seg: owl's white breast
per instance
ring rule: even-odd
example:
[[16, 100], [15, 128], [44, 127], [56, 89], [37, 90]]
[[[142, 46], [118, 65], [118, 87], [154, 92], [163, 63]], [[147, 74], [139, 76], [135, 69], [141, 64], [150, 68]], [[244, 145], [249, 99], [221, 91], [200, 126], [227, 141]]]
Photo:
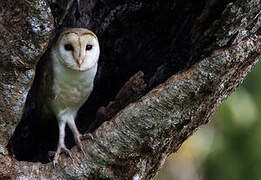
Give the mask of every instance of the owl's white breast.
[[77, 71], [70, 69], [59, 63], [54, 53], [52, 53], [53, 58], [52, 59], [52, 64], [54, 77], [52, 90], [55, 97], [51, 100], [51, 104], [53, 111], [57, 114], [74, 114], [75, 117], [78, 110], [87, 99], [91, 92], [93, 88], [93, 83], [97, 69], [97, 63], [90, 69], [86, 71]]

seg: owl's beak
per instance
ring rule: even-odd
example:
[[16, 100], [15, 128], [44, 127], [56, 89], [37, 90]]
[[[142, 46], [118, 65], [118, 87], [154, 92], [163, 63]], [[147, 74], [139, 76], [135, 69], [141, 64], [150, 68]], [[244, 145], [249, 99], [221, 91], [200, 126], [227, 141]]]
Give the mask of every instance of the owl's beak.
[[77, 60], [77, 66], [80, 68], [83, 62], [83, 58], [82, 60], [81, 58]]

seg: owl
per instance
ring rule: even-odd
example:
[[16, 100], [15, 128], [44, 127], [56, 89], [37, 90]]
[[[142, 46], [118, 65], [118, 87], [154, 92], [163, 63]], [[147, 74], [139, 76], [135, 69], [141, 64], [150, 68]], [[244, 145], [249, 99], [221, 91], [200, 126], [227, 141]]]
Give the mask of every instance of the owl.
[[67, 124], [73, 133], [75, 142], [82, 151], [81, 137], [82, 137], [77, 128], [75, 122], [75, 118], [79, 109], [84, 103], [87, 100], [93, 89], [94, 79], [97, 71], [97, 67], [100, 51], [98, 40], [95, 34], [89, 30], [81, 28], [73, 28], [62, 32], [53, 46], [49, 54], [49, 58], [40, 76], [39, 85], [37, 91], [37, 101], [39, 112], [42, 116], [41, 119], [47, 118], [51, 114], [56, 116], [59, 128], [59, 138], [56, 152], [55, 152], [53, 161], [54, 165], [57, 164], [60, 154], [64, 152], [71, 156], [71, 152], [66, 147], [64, 142], [65, 134], [65, 125]]

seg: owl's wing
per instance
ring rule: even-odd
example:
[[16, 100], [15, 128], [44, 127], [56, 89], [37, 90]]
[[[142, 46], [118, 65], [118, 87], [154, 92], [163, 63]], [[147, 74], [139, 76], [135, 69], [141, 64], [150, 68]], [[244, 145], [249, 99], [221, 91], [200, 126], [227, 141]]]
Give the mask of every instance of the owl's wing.
[[46, 118], [48, 118], [48, 116], [52, 116], [53, 114], [50, 108], [49, 107], [49, 103], [52, 98], [55, 98], [52, 90], [53, 78], [53, 71], [51, 65], [51, 58], [49, 57], [47, 57], [40, 65], [38, 69], [39, 69], [39, 75], [37, 81], [37, 90], [36, 88], [37, 94], [37, 100], [36, 98], [37, 104], [37, 111], [40, 116]]

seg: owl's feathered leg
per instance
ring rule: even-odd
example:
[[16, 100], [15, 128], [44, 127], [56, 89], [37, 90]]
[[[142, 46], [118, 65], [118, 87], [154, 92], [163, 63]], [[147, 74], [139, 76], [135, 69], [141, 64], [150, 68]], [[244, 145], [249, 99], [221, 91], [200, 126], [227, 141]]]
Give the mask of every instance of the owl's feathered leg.
[[64, 121], [60, 121], [58, 122], [59, 128], [59, 140], [56, 152], [55, 151], [55, 155], [53, 161], [54, 167], [57, 164], [58, 160], [59, 157], [62, 152], [64, 152], [72, 158], [71, 151], [68, 149], [66, 147], [64, 143], [65, 133], [65, 123]]
[[69, 127], [72, 131], [74, 136], [75, 142], [79, 148], [83, 153], [86, 158], [86, 154], [84, 150], [81, 142], [81, 138], [82, 136], [79, 132], [75, 123], [74, 119], [72, 120], [71, 120], [67, 122]]

